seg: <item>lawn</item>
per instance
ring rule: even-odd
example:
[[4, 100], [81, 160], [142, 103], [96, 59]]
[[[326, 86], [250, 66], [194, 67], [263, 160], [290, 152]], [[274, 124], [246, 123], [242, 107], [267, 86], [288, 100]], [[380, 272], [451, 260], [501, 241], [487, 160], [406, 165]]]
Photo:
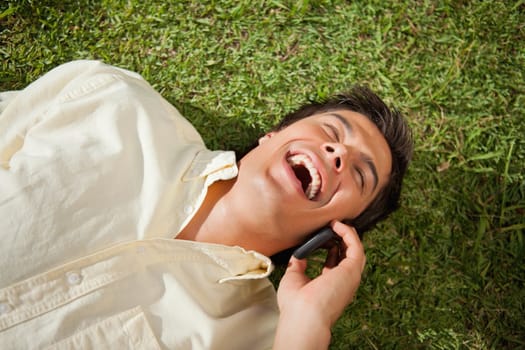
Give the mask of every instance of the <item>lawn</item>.
[[0, 90], [20, 89], [56, 65], [75, 59], [97, 59], [141, 73], [149, 82], [193, 122], [211, 148], [243, 149], [284, 114], [310, 99], [323, 98], [358, 83], [367, 85], [407, 116], [415, 136], [415, 155], [405, 183], [401, 210], [364, 237], [368, 264], [356, 299], [333, 329], [332, 349], [525, 349], [525, 140], [525, 1], [278, 1], [76, 0], [51, 1], [9, 0], [0, 4]]

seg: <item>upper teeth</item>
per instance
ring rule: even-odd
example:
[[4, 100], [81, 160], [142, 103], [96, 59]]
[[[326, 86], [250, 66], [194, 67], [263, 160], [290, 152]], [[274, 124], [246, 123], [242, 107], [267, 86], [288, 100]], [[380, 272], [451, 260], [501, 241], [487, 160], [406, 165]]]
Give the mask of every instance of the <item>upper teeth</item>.
[[319, 173], [313, 164], [310, 158], [305, 155], [301, 154], [296, 154], [291, 156], [287, 159], [288, 163], [292, 166], [297, 165], [303, 165], [309, 172], [311, 179], [310, 183], [305, 191], [306, 196], [311, 200], [316, 196], [320, 188], [321, 184], [321, 179]]

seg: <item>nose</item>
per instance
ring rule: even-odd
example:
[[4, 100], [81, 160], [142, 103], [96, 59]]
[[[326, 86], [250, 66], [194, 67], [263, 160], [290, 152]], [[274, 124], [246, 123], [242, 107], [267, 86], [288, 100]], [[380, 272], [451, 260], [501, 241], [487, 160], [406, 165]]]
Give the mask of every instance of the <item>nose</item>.
[[329, 160], [336, 171], [339, 172], [345, 168], [347, 160], [347, 156], [348, 152], [346, 146], [340, 143], [326, 143], [322, 146], [327, 155]]

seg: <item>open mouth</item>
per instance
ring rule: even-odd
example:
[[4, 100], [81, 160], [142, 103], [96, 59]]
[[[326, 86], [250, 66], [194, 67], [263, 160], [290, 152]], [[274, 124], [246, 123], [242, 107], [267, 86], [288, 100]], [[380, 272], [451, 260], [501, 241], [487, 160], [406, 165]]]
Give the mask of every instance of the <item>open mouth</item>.
[[303, 191], [308, 199], [311, 200], [315, 198], [319, 192], [321, 185], [321, 178], [318, 171], [313, 164], [310, 158], [303, 154], [295, 154], [288, 157], [287, 160], [288, 163], [292, 168], [297, 179], [301, 182]]

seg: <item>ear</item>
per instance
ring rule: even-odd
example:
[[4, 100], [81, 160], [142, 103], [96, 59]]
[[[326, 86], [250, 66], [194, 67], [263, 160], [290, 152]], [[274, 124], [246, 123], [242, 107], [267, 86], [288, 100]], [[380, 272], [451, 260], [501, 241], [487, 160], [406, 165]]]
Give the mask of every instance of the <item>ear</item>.
[[258, 141], [259, 145], [265, 142], [275, 135], [276, 133], [277, 132], [273, 131], [266, 134], [260, 138], [259, 139]]

